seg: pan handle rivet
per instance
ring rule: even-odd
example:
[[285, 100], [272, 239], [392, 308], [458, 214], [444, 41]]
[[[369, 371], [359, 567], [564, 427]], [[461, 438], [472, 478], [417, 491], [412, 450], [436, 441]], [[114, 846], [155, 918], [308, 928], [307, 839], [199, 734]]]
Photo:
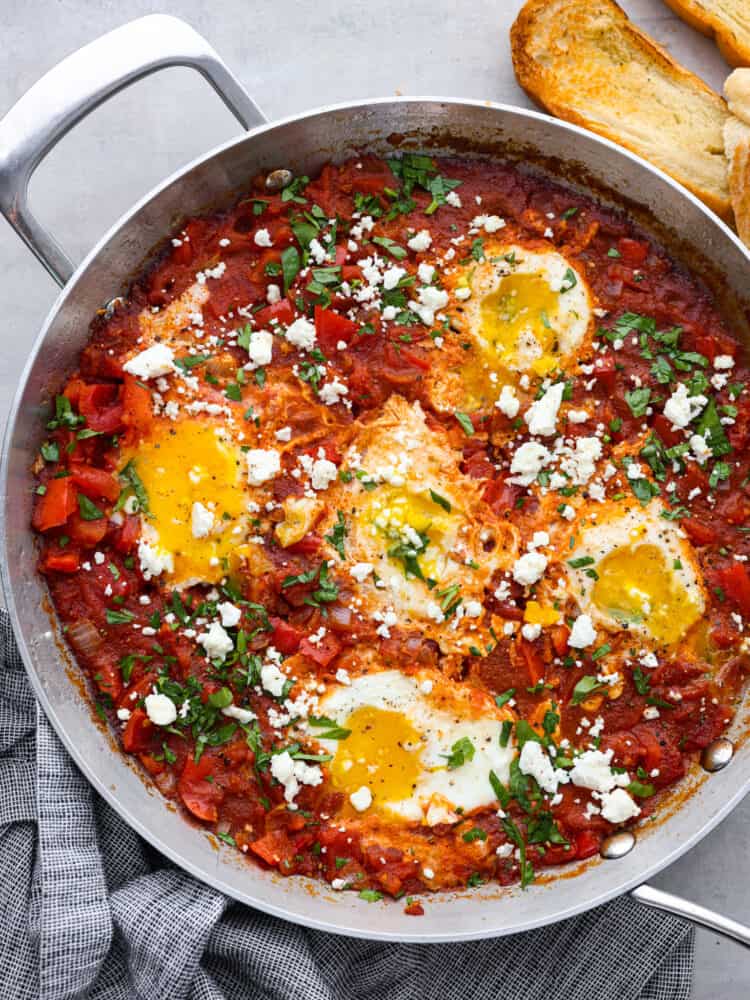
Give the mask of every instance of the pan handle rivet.
[[283, 189], [291, 183], [294, 177], [292, 171], [283, 168], [274, 170], [267, 175], [265, 182], [266, 190], [275, 192]]
[[701, 765], [707, 772], [714, 773], [720, 771], [730, 763], [734, 753], [734, 746], [731, 740], [725, 737], [722, 737], [715, 740], [703, 749], [700, 760]]
[[636, 837], [631, 831], [623, 830], [618, 831], [603, 839], [601, 843], [600, 850], [601, 857], [610, 860], [622, 858], [632, 850], [636, 843]]

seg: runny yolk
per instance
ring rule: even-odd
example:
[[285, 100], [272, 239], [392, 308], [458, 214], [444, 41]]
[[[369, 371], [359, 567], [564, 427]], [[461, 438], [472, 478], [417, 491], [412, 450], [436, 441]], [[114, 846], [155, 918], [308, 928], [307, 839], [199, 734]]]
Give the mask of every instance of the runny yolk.
[[[185, 420], [159, 429], [153, 436], [141, 442], [129, 456], [147, 493], [150, 515], [143, 518], [145, 525], [155, 529], [158, 535], [157, 546], [173, 555], [175, 583], [195, 578], [208, 582], [217, 582], [226, 572], [226, 560], [242, 538], [231, 531], [242, 515], [246, 497], [240, 481], [240, 456], [236, 448], [216, 435], [213, 423]], [[207, 537], [194, 538], [192, 527], [192, 508], [196, 501], [212, 510], [215, 522]]]
[[557, 339], [554, 327], [559, 309], [559, 293], [553, 290], [542, 274], [517, 273], [503, 277], [496, 290], [482, 299], [480, 310], [482, 336], [494, 349], [495, 363], [504, 368], [524, 371], [532, 370], [539, 374], [546, 374], [556, 366], [557, 360], [553, 353]]
[[370, 788], [375, 808], [403, 800], [413, 793], [421, 768], [421, 745], [419, 733], [403, 713], [371, 706], [362, 706], [354, 711], [343, 725], [352, 732], [348, 737], [340, 742], [331, 766], [331, 777], [335, 787], [348, 795], [365, 785]]
[[404, 568], [410, 576], [418, 576], [420, 572], [424, 578], [439, 581], [444, 572], [446, 555], [445, 535], [450, 531], [452, 519], [447, 511], [426, 494], [417, 494], [398, 487], [386, 487], [374, 492], [370, 501], [360, 515], [361, 522], [369, 526], [372, 533], [382, 536], [385, 548], [394, 563]]
[[699, 595], [690, 593], [674, 569], [669, 565], [661, 548], [651, 544], [619, 547], [608, 554], [596, 565], [597, 579], [592, 590], [592, 600], [599, 610], [624, 624], [643, 624], [656, 641], [670, 644], [678, 641], [701, 615]]

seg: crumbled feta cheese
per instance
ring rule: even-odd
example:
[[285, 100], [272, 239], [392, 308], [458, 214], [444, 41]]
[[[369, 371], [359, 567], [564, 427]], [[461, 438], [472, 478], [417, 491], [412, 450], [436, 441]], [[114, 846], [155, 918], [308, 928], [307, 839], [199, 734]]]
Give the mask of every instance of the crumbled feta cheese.
[[535, 480], [539, 472], [551, 461], [553, 456], [546, 447], [536, 442], [525, 442], [515, 452], [512, 459], [510, 468], [511, 476], [507, 481], [519, 485], [528, 485]]
[[538, 581], [543, 575], [547, 566], [547, 559], [543, 554], [533, 551], [523, 555], [514, 563], [513, 570], [513, 577], [516, 582], [525, 586], [530, 586]]
[[541, 625], [527, 623], [523, 625], [521, 630], [523, 638], [530, 642], [532, 642], [539, 638], [542, 630]]
[[445, 199], [446, 203], [452, 207], [458, 208], [462, 207], [460, 196], [454, 191], [450, 191], [445, 195]]
[[272, 360], [273, 348], [273, 336], [269, 331], [263, 330], [258, 330], [251, 333], [247, 349], [251, 368], [253, 368], [270, 364]]
[[222, 709], [222, 714], [227, 717], [233, 719], [242, 724], [245, 725], [257, 718], [256, 714], [249, 709], [244, 708], [232, 704]]
[[366, 562], [358, 562], [351, 567], [349, 571], [351, 576], [361, 583], [373, 572], [373, 564]]
[[259, 485], [273, 478], [281, 471], [280, 454], [275, 450], [251, 449], [245, 455], [248, 471], [248, 480], [251, 485]]
[[613, 824], [621, 824], [639, 815], [641, 810], [628, 793], [623, 788], [618, 788], [602, 796], [601, 814], [604, 819]]
[[145, 580], [150, 580], [165, 571], [171, 574], [174, 570], [174, 564], [172, 554], [157, 548], [144, 539], [140, 539], [138, 547], [138, 554], [141, 572]]
[[270, 247], [273, 245], [268, 229], [262, 228], [255, 233], [254, 238], [254, 242], [256, 246], [265, 248]]
[[568, 645], [573, 648], [583, 649], [593, 644], [596, 640], [596, 631], [593, 626], [590, 616], [586, 614], [581, 614], [575, 620], [570, 634], [568, 638]]
[[261, 683], [263, 688], [276, 698], [280, 697], [283, 693], [288, 677], [273, 663], [264, 663], [261, 668]]
[[197, 501], [193, 503], [191, 515], [191, 524], [192, 534], [194, 538], [198, 539], [207, 537], [212, 531], [214, 524], [214, 516], [211, 510], [198, 501]]
[[684, 428], [704, 409], [708, 402], [708, 398], [701, 394], [690, 396], [685, 383], [679, 383], [675, 390], [667, 401], [664, 407], [664, 415], [675, 427]]
[[303, 317], [299, 317], [287, 329], [285, 334], [287, 341], [302, 350], [310, 350], [314, 347], [316, 340], [315, 325]]
[[431, 246], [432, 240], [430, 232], [426, 229], [423, 229], [408, 240], [407, 245], [410, 249], [416, 252], [426, 251]]
[[163, 344], [155, 344], [140, 352], [126, 362], [123, 366], [124, 371], [140, 379], [147, 380], [166, 375], [174, 370], [174, 355], [172, 349]]
[[425, 262], [421, 262], [418, 266], [417, 275], [420, 282], [426, 285], [432, 282], [435, 272], [435, 267]]
[[549, 436], [555, 433], [557, 416], [565, 387], [564, 381], [551, 386], [540, 399], [534, 402], [523, 417], [531, 434], [541, 436]]
[[405, 268], [396, 265], [392, 265], [383, 273], [383, 287], [387, 290], [393, 290], [398, 286], [399, 282], [407, 273]]
[[310, 475], [310, 479], [313, 489], [318, 490], [325, 490], [337, 478], [338, 472], [337, 466], [332, 462], [324, 458], [314, 460]]
[[574, 785], [601, 793], [609, 792], [619, 785], [623, 784], [628, 785], [630, 780], [628, 774], [616, 774], [611, 768], [613, 753], [611, 749], [604, 752], [599, 750], [586, 750], [574, 759], [574, 765], [570, 772], [570, 778]]
[[372, 803], [372, 795], [370, 789], [366, 786], [361, 786], [357, 791], [350, 794], [349, 798], [351, 803], [358, 812], [362, 812], [368, 809]]
[[156, 693], [152, 693], [145, 697], [144, 702], [146, 713], [149, 719], [154, 725], [163, 726], [171, 725], [177, 719], [177, 709], [173, 701], [167, 695]]
[[269, 305], [273, 305], [281, 301], [281, 290], [279, 285], [275, 283], [270, 283], [267, 288], [266, 295], [266, 300]]
[[217, 608], [221, 621], [221, 625], [225, 628], [235, 627], [241, 621], [241, 610], [235, 605], [228, 601], [218, 603]]
[[725, 370], [732, 369], [735, 363], [734, 358], [730, 355], [718, 355], [714, 358], [713, 365], [716, 370]]
[[286, 426], [277, 430], [274, 435], [276, 440], [283, 442], [290, 442], [292, 434], [292, 430], [290, 426]]
[[334, 405], [342, 400], [348, 393], [348, 388], [336, 375], [333, 380], [324, 384], [319, 391], [319, 399], [326, 405]]
[[510, 385], [504, 385], [501, 390], [500, 396], [495, 405], [504, 415], [511, 419], [517, 416], [520, 406], [520, 402], [516, 396], [514, 387]]
[[532, 776], [543, 790], [549, 794], [556, 794], [559, 783], [566, 783], [567, 776], [562, 772], [554, 768], [548, 756], [544, 751], [539, 743], [533, 740], [526, 740], [520, 754], [518, 764], [522, 774]]
[[219, 622], [212, 622], [206, 632], [200, 633], [197, 637], [197, 642], [202, 645], [209, 659], [223, 660], [228, 653], [232, 651], [234, 647], [232, 640]]

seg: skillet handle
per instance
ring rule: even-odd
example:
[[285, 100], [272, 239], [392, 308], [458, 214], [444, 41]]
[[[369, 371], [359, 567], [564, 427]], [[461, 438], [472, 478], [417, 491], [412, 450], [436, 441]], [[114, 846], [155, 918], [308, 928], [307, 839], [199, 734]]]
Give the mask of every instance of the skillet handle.
[[677, 915], [750, 948], [750, 928], [732, 919], [683, 898], [660, 890], [646, 883], [632, 890], [630, 894], [635, 900], [647, 906]]
[[0, 122], [0, 211], [59, 285], [64, 285], [73, 273], [74, 265], [51, 234], [34, 217], [28, 205], [28, 184], [35, 169], [63, 136], [91, 111], [112, 96], [132, 83], [163, 68], [183, 66], [196, 70], [207, 80], [243, 126], [248, 129], [265, 122], [263, 114], [213, 48], [188, 24], [173, 16], [156, 14], [140, 18], [106, 34], [72, 54], [50, 70], [17, 102]]

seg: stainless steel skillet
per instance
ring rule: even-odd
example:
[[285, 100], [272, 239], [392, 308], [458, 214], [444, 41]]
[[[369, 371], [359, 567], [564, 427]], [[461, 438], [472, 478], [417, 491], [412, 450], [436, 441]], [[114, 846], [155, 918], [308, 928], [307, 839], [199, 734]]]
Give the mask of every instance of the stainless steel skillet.
[[[2, 525], [0, 558], [6, 600], [29, 677], [42, 706], [72, 756], [96, 788], [135, 830], [186, 870], [238, 900], [300, 924], [337, 933], [400, 941], [439, 942], [494, 936], [526, 930], [568, 917], [629, 891], [643, 902], [679, 913], [750, 945], [750, 929], [643, 884], [706, 835], [750, 789], [750, 742], [741, 739], [750, 724], [750, 705], [741, 712], [734, 728], [733, 761], [706, 781], [698, 769], [687, 781], [695, 792], [665, 820], [638, 831], [634, 849], [617, 858], [599, 860], [574, 878], [557, 878], [526, 890], [501, 893], [491, 887], [429, 900], [424, 918], [405, 917], [399, 903], [372, 904], [296, 879], [285, 879], [253, 867], [172, 812], [117, 751], [107, 733], [92, 725], [88, 703], [70, 679], [57, 628], [49, 617], [45, 586], [36, 572], [34, 539], [30, 530], [32, 457], [37, 447], [46, 405], [87, 340], [89, 323], [96, 310], [121, 292], [152, 250], [183, 218], [223, 203], [258, 171], [281, 167], [310, 174], [327, 161], [367, 150], [386, 155], [398, 148], [510, 158], [591, 191], [604, 201], [628, 208], [693, 269], [701, 270], [738, 328], [747, 332], [749, 255], [730, 230], [681, 187], [642, 160], [585, 131], [515, 107], [439, 98], [390, 99], [324, 108], [270, 125], [216, 53], [185, 22], [157, 14], [125, 25], [69, 57], [38, 82], [0, 122], [0, 210], [62, 288], [33, 347], [17, 391], [6, 433], [2, 463]], [[41, 159], [78, 120], [124, 86], [160, 68], [187, 65], [204, 75], [248, 131], [177, 172], [134, 206], [99, 242], [77, 269], [31, 213], [26, 198], [28, 180]]]

